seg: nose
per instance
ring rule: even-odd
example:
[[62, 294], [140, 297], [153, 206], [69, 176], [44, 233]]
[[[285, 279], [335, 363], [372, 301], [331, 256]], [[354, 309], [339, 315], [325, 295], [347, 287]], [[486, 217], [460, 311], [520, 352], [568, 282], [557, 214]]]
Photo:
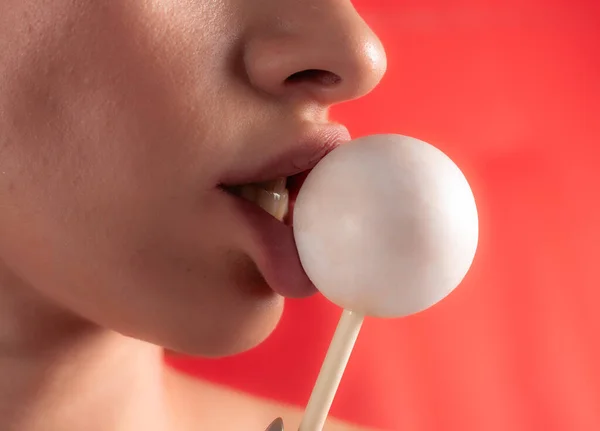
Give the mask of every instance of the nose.
[[381, 42], [357, 12], [348, 0], [273, 0], [273, 9], [256, 16], [256, 27], [248, 33], [244, 51], [244, 66], [249, 81], [252, 86], [273, 96], [304, 98], [327, 106], [358, 98], [370, 92], [381, 81], [387, 66], [387, 59]]

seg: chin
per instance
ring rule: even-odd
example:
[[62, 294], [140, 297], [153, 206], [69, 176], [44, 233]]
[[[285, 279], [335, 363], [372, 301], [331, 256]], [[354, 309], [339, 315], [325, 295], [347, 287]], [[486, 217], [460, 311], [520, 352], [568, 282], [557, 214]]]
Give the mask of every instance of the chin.
[[218, 358], [231, 356], [243, 353], [256, 347], [268, 338], [276, 328], [281, 318], [284, 307], [284, 300], [280, 295], [275, 295], [261, 305], [256, 304], [253, 312], [249, 315], [243, 316], [230, 312], [215, 317], [210, 327], [196, 326], [197, 330], [190, 330], [195, 326], [186, 326], [186, 330], [175, 330], [158, 338], [160, 344], [168, 350], [183, 355], [210, 358]]

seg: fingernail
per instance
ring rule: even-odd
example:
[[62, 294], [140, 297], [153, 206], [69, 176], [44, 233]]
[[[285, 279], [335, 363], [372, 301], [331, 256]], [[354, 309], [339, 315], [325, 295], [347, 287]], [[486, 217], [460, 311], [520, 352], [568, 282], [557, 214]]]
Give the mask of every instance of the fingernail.
[[284, 430], [284, 426], [282, 418], [277, 418], [270, 424], [266, 430], [267, 431], [282, 431]]

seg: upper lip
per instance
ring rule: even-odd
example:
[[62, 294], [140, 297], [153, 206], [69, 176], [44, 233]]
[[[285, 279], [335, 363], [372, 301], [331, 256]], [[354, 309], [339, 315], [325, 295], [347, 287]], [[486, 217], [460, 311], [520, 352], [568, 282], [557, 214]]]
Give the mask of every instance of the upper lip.
[[304, 132], [298, 134], [289, 142], [277, 146], [283, 150], [272, 155], [260, 166], [246, 169], [238, 167], [224, 176], [221, 182], [221, 186], [228, 187], [246, 184], [260, 183], [283, 177], [289, 177], [311, 169], [330, 152], [341, 144], [352, 139], [348, 130], [344, 125], [333, 123], [306, 126]]

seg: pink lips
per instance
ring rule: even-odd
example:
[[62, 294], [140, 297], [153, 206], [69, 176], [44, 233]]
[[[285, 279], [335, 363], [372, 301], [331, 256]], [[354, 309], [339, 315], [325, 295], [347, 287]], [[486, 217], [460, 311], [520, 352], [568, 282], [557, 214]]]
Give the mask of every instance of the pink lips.
[[[314, 294], [316, 290], [301, 265], [295, 244], [292, 227], [279, 221], [253, 203], [231, 196], [234, 201], [234, 209], [249, 228], [252, 235], [252, 257], [269, 286], [277, 293], [286, 297], [305, 297]], [[311, 169], [331, 151], [344, 142], [350, 140], [350, 135], [347, 129], [340, 125], [329, 124], [313, 128], [310, 132], [298, 138], [285, 154], [274, 158], [255, 172], [245, 172], [239, 169], [225, 176], [222, 184], [226, 186], [263, 182], [276, 178], [296, 175]], [[293, 201], [302, 182], [297, 179], [303, 176], [299, 174], [295, 181], [296, 187], [292, 186], [290, 210], [293, 208]]]
[[258, 168], [247, 169], [236, 167], [221, 178], [221, 184], [227, 186], [265, 182], [280, 177], [289, 177], [311, 169], [325, 156], [339, 145], [351, 139], [349, 132], [344, 126], [336, 124], [327, 124], [313, 127], [308, 131], [293, 140], [292, 144], [287, 145], [284, 153], [274, 155], [269, 158], [268, 162]]
[[307, 276], [301, 265], [294, 240], [292, 227], [280, 222], [253, 203], [231, 196], [235, 201], [235, 210], [252, 232], [252, 240], [253, 246], [250, 254], [269, 287], [274, 291], [284, 297], [297, 298], [306, 297], [316, 293], [316, 289]]

